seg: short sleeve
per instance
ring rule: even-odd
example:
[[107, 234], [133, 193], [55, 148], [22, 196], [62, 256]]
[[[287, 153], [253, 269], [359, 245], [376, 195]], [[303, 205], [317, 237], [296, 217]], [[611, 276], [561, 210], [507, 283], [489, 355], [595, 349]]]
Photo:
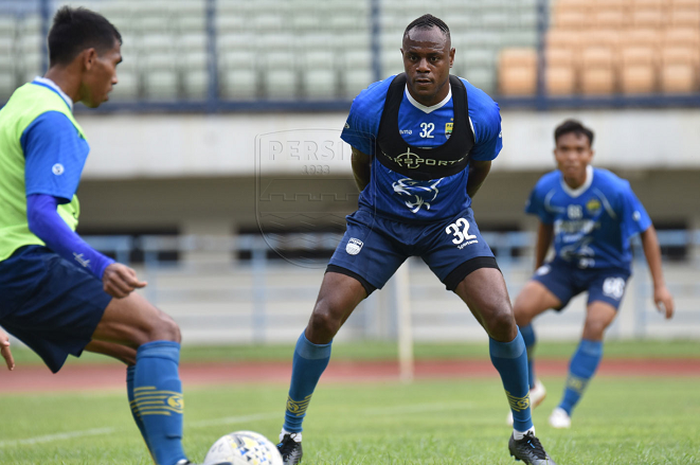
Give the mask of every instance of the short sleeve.
[[361, 152], [371, 156], [375, 155], [375, 146], [384, 105], [386, 98], [386, 94], [389, 84], [394, 80], [389, 78], [385, 80], [376, 82], [363, 91], [354, 99], [347, 119], [341, 134], [341, 139]]
[[645, 231], [652, 225], [651, 219], [645, 209], [632, 190], [628, 182], [624, 181], [621, 198], [621, 215], [622, 213], [621, 225], [624, 236], [628, 238], [632, 237]]
[[525, 212], [528, 214], [537, 215], [540, 220], [543, 224], [552, 224], [554, 221], [554, 217], [550, 211], [545, 208], [544, 195], [540, 183], [538, 183], [532, 191], [525, 207]]
[[26, 195], [37, 194], [45, 194], [57, 197], [64, 203], [70, 202], [78, 186], [82, 171], [89, 152], [89, 147], [86, 140], [81, 137], [78, 131], [67, 116], [60, 112], [52, 111], [40, 115], [23, 133], [20, 140], [25, 156], [25, 181]]
[[470, 158], [474, 160], [485, 161], [489, 161], [495, 159], [501, 151], [503, 147], [500, 110], [498, 104], [494, 101], [484, 92], [468, 83], [466, 83], [468, 93], [469, 115], [470, 121], [474, 132], [475, 144], [470, 153]]

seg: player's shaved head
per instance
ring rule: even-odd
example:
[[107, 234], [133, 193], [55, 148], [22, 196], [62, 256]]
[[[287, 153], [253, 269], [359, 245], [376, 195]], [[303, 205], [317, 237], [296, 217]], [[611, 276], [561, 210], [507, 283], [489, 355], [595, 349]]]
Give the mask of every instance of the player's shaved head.
[[445, 36], [448, 42], [451, 42], [450, 33], [449, 29], [445, 22], [438, 18], [430, 14], [426, 14], [411, 22], [406, 28], [403, 35], [404, 40], [408, 37], [410, 32], [415, 29], [427, 29], [438, 28]]
[[113, 48], [117, 42], [121, 45], [121, 36], [118, 31], [104, 16], [84, 8], [73, 8], [65, 6], [59, 9], [55, 15], [51, 29], [48, 35], [48, 43], [50, 66], [68, 64], [85, 49], [94, 48], [99, 55]]
[[559, 125], [555, 130], [554, 134], [555, 144], [557, 143], [560, 137], [566, 134], [573, 133], [579, 136], [586, 136], [589, 142], [589, 147], [592, 147], [594, 138], [594, 134], [592, 130], [584, 126], [580, 121], [572, 119], [568, 119]]

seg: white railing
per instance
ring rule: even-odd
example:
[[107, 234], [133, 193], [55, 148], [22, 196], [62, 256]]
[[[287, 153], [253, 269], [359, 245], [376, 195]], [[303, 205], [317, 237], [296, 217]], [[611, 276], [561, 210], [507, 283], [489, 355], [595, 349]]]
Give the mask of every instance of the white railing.
[[[263, 343], [294, 342], [307, 322], [323, 276], [326, 260], [284, 260], [271, 258], [280, 241], [256, 236], [218, 237], [195, 236], [130, 238], [118, 237], [87, 237], [88, 242], [100, 250], [113, 253], [121, 261], [127, 262], [131, 251], [137, 247], [144, 252], [145, 262], [134, 267], [150, 284], [143, 290], [145, 297], [178, 320], [186, 343]], [[447, 291], [419, 258], [409, 260], [404, 280], [393, 278], [382, 291], [376, 292], [359, 306], [338, 336], [338, 340], [379, 339], [400, 340], [404, 334], [399, 321], [411, 321], [412, 341], [468, 341], [485, 339], [485, 333], [459, 298]], [[668, 285], [676, 300], [677, 312], [673, 320], [666, 322], [654, 308], [649, 274], [638, 244], [636, 249], [633, 275], [619, 317], [609, 330], [609, 337], [622, 339], [637, 338], [700, 338], [700, 232], [660, 231], [659, 236], [662, 245], [686, 246], [688, 251], [686, 260], [678, 262], [664, 261], [664, 268]], [[484, 233], [485, 238], [498, 252], [498, 259], [513, 299], [532, 272], [532, 235], [528, 233]], [[549, 311], [536, 321], [539, 337], [546, 339], [574, 339], [580, 336], [585, 304], [585, 296], [578, 296], [561, 315]], [[339, 239], [339, 235], [325, 234], [310, 242], [304, 238], [287, 238], [285, 244], [332, 249]], [[158, 259], [158, 254], [165, 251], [178, 251], [178, 262], [166, 262]], [[410, 314], [401, 313], [401, 302], [410, 302]], [[252, 258], [244, 260], [235, 259], [240, 252], [245, 252]]]

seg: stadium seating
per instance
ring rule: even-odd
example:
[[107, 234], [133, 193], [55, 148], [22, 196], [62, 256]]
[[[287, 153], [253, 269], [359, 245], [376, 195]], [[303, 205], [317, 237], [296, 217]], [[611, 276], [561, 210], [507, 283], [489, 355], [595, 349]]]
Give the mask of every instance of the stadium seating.
[[[549, 18], [538, 18], [538, 0], [485, 0], [477, 2], [446, 0], [427, 5], [424, 0], [380, 0], [378, 17], [372, 17], [373, 1], [309, 0], [220, 0], [210, 3], [205, 0], [81, 0], [80, 5], [104, 13], [122, 33], [124, 62], [118, 69], [120, 81], [111, 100], [182, 101], [207, 99], [211, 82], [219, 83], [214, 93], [223, 99], [317, 100], [350, 99], [373, 80], [402, 71], [401, 38], [407, 23], [428, 11], [448, 22], [456, 55], [453, 71], [488, 92], [510, 95], [531, 95], [537, 91], [537, 59], [531, 53], [537, 48], [540, 24], [549, 24], [544, 37], [544, 88], [553, 95], [599, 94], [603, 93], [696, 92], [700, 89], [700, 0], [549, 0]], [[15, 88], [43, 71], [45, 55], [42, 21], [39, 11], [28, 2], [7, 1], [0, 7], [0, 102]], [[512, 62], [508, 49], [530, 48], [527, 60]], [[55, 8], [67, 2], [59, 1], [50, 3]], [[208, 17], [208, 4], [216, 7]]]
[[[700, 0], [552, 0], [550, 26], [545, 37], [545, 89], [552, 95], [584, 95], [674, 93], [694, 93], [700, 91]], [[521, 74], [522, 84], [513, 83], [514, 72], [508, 64], [500, 61], [499, 82], [509, 82], [501, 91], [520, 96], [525, 89], [532, 89], [532, 75]]]

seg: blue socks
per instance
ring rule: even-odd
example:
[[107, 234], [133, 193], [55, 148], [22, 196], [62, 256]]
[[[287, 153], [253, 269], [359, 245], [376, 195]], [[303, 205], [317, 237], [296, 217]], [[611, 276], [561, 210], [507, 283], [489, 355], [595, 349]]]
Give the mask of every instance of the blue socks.
[[524, 432], [533, 427], [529, 397], [528, 364], [526, 346], [519, 330], [517, 335], [512, 342], [498, 342], [490, 337], [490, 354], [492, 363], [499, 373], [513, 414], [513, 426], [516, 431]]
[[135, 422], [145, 442], [147, 447], [150, 451], [146, 434], [144, 427], [143, 422], [137, 409], [134, 400], [134, 382], [135, 366], [128, 366], [127, 369], [127, 376], [126, 380], [127, 386], [127, 394], [130, 408]]
[[303, 332], [297, 342], [293, 359], [292, 377], [286, 406], [284, 430], [297, 433], [302, 431], [302, 424], [312, 394], [322, 374], [329, 363], [331, 352], [331, 343], [325, 344], [314, 344], [307, 340]]
[[135, 417], [140, 417], [143, 426], [142, 433], [157, 465], [174, 465], [180, 460], [186, 459], [181, 443], [183, 427], [183, 412], [184, 406], [178, 370], [180, 345], [170, 341], [154, 341], [142, 345], [137, 352], [133, 381], [133, 405]]
[[567, 380], [563, 398], [558, 406], [571, 415], [573, 409], [579, 401], [588, 383], [593, 376], [600, 362], [603, 352], [603, 345], [602, 341], [594, 341], [582, 339], [570, 362]]
[[536, 343], [536, 338], [534, 330], [531, 324], [520, 328], [521, 333], [527, 350], [528, 364], [528, 372], [529, 386], [531, 390], [534, 387], [536, 378], [534, 371], [534, 347]]

